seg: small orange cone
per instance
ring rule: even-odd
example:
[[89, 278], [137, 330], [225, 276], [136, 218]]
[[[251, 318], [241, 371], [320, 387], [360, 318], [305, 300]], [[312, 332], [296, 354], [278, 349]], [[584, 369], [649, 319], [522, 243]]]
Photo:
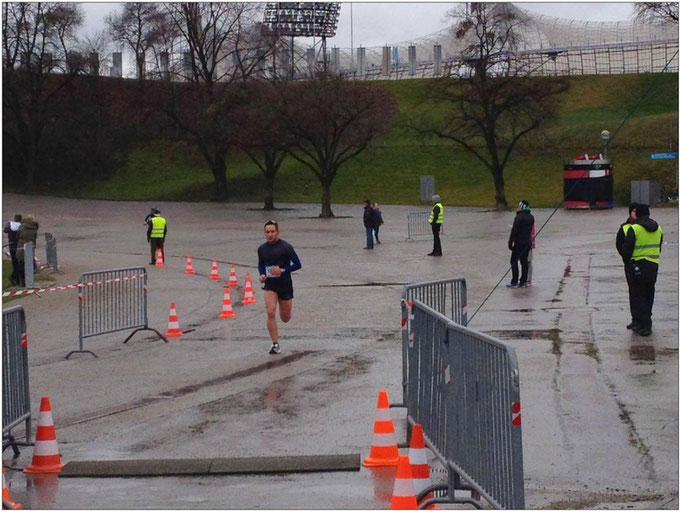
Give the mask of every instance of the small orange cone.
[[24, 469], [24, 473], [59, 473], [64, 466], [61, 462], [61, 458], [59, 454], [55, 430], [51, 412], [51, 406], [49, 397], [42, 397], [38, 419], [33, 459], [31, 464]]
[[238, 283], [236, 273], [235, 265], [233, 264], [232, 263], [231, 267], [229, 279], [228, 284], [229, 287], [238, 287]]
[[163, 254], [163, 253], [162, 249], [158, 248], [157, 247], [156, 254], [156, 259], [155, 266], [158, 267], [164, 267]]
[[232, 309], [232, 305], [230, 296], [229, 287], [225, 286], [223, 298], [222, 308], [222, 312], [219, 314], [219, 318], [232, 318], [236, 316]]
[[[412, 429], [411, 439], [408, 457], [411, 465], [411, 469], [414, 488], [417, 496], [428, 487], [431, 486], [430, 474], [427, 456], [425, 449], [425, 441], [421, 424], [415, 424]], [[433, 494], [431, 492], [422, 499], [425, 500], [433, 498]], [[440, 509], [430, 504], [427, 509]]]
[[408, 455], [400, 455], [399, 458], [392, 497], [390, 505], [390, 509], [416, 509], [418, 508], [411, 471], [411, 468]]
[[246, 274], [244, 295], [242, 299], [242, 305], [253, 304], [256, 302], [252, 285], [249, 272], [247, 270]]
[[22, 507], [21, 503], [14, 502], [10, 499], [9, 490], [6, 484], [5, 477], [4, 466], [3, 464], [2, 471], [2, 496], [5, 501], [9, 503], [9, 505], [15, 509], [21, 509]]
[[195, 274], [195, 272], [193, 268], [193, 264], [191, 255], [187, 255], [186, 267], [184, 273], [189, 274]]
[[216, 259], [212, 259], [212, 265], [211, 270], [210, 279], [215, 280], [219, 280], [220, 278], [219, 274], [218, 273], [218, 268]]
[[171, 302], [169, 316], [167, 333], [166, 331], [165, 336], [168, 337], [177, 337], [182, 336], [182, 332], [179, 327], [179, 321], [176, 310], [176, 304], [173, 302]]
[[399, 458], [399, 454], [395, 436], [395, 431], [389, 407], [389, 403], [387, 391], [381, 390], [378, 394], [377, 409], [374, 426], [372, 445], [369, 457], [364, 459], [363, 465], [367, 467], [384, 466], [393, 466], [397, 465]]

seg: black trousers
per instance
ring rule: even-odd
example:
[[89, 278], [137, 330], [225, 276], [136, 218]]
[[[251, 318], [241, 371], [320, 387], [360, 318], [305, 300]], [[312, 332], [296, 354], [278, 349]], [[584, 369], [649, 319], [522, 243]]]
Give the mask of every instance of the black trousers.
[[[511, 284], [519, 284], [523, 285], [527, 282], [528, 270], [529, 266], [528, 261], [529, 252], [531, 249], [531, 245], [523, 245], [525, 246], [514, 245], [510, 261], [512, 273], [512, 277]], [[518, 262], [520, 262], [521, 271], [520, 276], [520, 282], [519, 279], [519, 275]]]
[[634, 318], [634, 311], [635, 309], [632, 292], [632, 280], [633, 282], [632, 266], [626, 264], [624, 267], [626, 282], [627, 280], [629, 307], [632, 321]]
[[441, 224], [434, 223], [431, 224], [433, 236], [433, 253], [438, 254], [442, 254], [441, 242], [439, 232], [440, 234]]
[[156, 248], [160, 248], [163, 256], [163, 260], [165, 264], [164, 242], [164, 238], [150, 238], [151, 258], [151, 263], [155, 265], [156, 259]]
[[19, 263], [16, 256], [16, 249], [10, 249], [10, 254], [12, 265], [12, 273], [10, 277], [11, 284], [14, 285], [19, 284], [20, 280], [20, 272]]
[[632, 277], [631, 282], [631, 293], [632, 313], [633, 319], [643, 327], [651, 328], [652, 324], [652, 313], [658, 269], [658, 264], [645, 260], [631, 261], [626, 265], [629, 267]]

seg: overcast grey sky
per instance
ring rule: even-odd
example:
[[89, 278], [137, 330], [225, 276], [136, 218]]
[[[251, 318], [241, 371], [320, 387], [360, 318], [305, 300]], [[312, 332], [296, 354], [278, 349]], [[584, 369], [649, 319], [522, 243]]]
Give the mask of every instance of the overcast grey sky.
[[[445, 28], [448, 24], [445, 20], [446, 12], [456, 5], [455, 3], [415, 2], [365, 2], [352, 4], [344, 2], [341, 7], [337, 36], [328, 40], [329, 47], [350, 48], [352, 34], [352, 46], [373, 46], [408, 41]], [[589, 21], [625, 21], [630, 19], [633, 9], [633, 3], [604, 3], [592, 2], [570, 3], [554, 2], [556, 3], [518, 3], [517, 5], [529, 11], [556, 17]], [[86, 30], [89, 32], [104, 29], [104, 17], [109, 13], [118, 9], [120, 4], [114, 3], [83, 3], [86, 14]]]

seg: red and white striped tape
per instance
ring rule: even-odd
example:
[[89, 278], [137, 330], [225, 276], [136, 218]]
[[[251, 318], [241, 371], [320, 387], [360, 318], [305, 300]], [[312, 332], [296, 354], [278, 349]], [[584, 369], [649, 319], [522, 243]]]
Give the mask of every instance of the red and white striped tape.
[[138, 275], [128, 276], [101, 281], [96, 281], [84, 283], [46, 288], [38, 288], [5, 292], [1, 293], [3, 297], [24, 295], [37, 294], [55, 291], [84, 288], [89, 286], [102, 285], [117, 282], [127, 281], [144, 277], [145, 274], [140, 274]]

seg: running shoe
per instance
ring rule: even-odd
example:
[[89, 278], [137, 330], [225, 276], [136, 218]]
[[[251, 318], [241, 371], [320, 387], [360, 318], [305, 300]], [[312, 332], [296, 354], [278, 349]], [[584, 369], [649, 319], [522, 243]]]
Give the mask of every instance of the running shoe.
[[518, 288], [519, 286], [518, 284], [514, 283], [513, 283], [506, 284], [506, 287], [509, 288]]
[[269, 352], [269, 354], [279, 354], [281, 351], [280, 346], [278, 342], [274, 342], [276, 343], [273, 343], [271, 348]]

